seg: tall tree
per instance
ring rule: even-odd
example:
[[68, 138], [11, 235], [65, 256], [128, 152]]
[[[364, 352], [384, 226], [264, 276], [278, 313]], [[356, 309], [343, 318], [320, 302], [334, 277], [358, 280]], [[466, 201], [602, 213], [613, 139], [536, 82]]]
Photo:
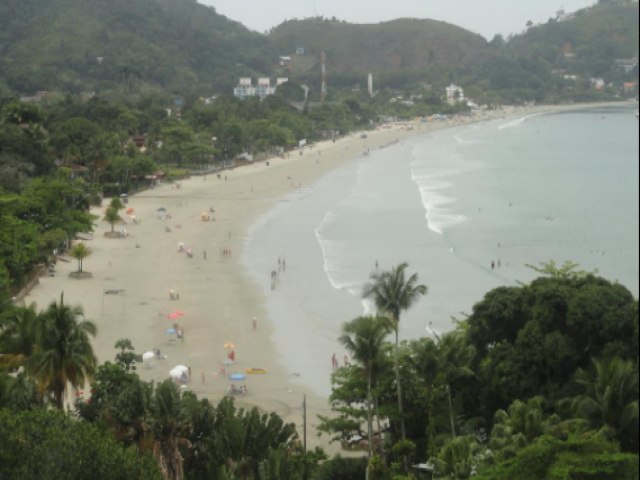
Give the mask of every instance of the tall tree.
[[24, 365], [34, 352], [36, 340], [36, 334], [41, 320], [36, 309], [35, 302], [27, 307], [14, 307], [2, 318], [0, 318], [0, 350], [2, 354], [0, 357], [0, 365], [4, 365], [12, 367]]
[[112, 207], [108, 207], [105, 213], [104, 220], [111, 224], [111, 233], [115, 232], [114, 231], [114, 227], [115, 223], [116, 223], [122, 220], [123, 219], [119, 216], [117, 208]]
[[474, 351], [473, 347], [467, 344], [464, 330], [456, 330], [438, 338], [438, 356], [439, 358], [438, 373], [441, 377], [446, 389], [448, 401], [451, 431], [452, 437], [456, 437], [455, 418], [451, 390], [451, 385], [461, 378], [475, 376], [474, 372], [469, 368], [474, 355]]
[[85, 381], [92, 376], [95, 371], [97, 362], [89, 338], [96, 335], [97, 329], [93, 322], [84, 319], [82, 308], [78, 306], [71, 307], [65, 304], [62, 293], [59, 303], [52, 302], [42, 314], [42, 322], [37, 333], [36, 351], [30, 362], [31, 369], [40, 382], [43, 389], [52, 393], [56, 407], [62, 410], [64, 406], [64, 395], [68, 382], [75, 388], [84, 385]]
[[471, 478], [475, 473], [483, 455], [483, 448], [472, 435], [456, 437], [443, 446], [435, 460], [436, 470], [439, 478], [445, 478], [453, 480], [465, 480]]
[[418, 277], [415, 273], [407, 278], [406, 273], [408, 263], [403, 263], [388, 271], [371, 273], [370, 282], [364, 287], [363, 298], [372, 298], [379, 313], [386, 315], [390, 318], [395, 334], [395, 369], [398, 404], [402, 439], [406, 439], [406, 429], [403, 411], [402, 392], [398, 357], [399, 345], [399, 325], [401, 312], [410, 308], [419, 298], [427, 293], [427, 286], [418, 283]]
[[596, 429], [607, 438], [617, 438], [624, 450], [637, 452], [638, 445], [639, 399], [639, 390], [638, 371], [632, 362], [613, 357], [609, 359], [594, 359], [590, 370], [579, 369], [575, 376], [575, 382], [582, 388], [583, 393], [575, 399], [574, 404], [576, 413], [587, 421], [591, 428]]
[[148, 423], [148, 429], [154, 438], [153, 455], [156, 460], [165, 480], [184, 480], [183, 458], [179, 448], [189, 446], [188, 436], [189, 430], [188, 416], [182, 402], [177, 386], [169, 379], [158, 385], [152, 400]]
[[78, 268], [77, 272], [83, 272], [83, 262], [84, 258], [85, 258], [91, 254], [91, 251], [83, 242], [76, 244], [73, 248], [71, 252], [72, 257], [78, 260]]
[[372, 407], [373, 401], [372, 388], [374, 380], [374, 373], [375, 365], [379, 360], [386, 337], [391, 332], [391, 327], [388, 317], [359, 317], [343, 325], [343, 333], [339, 338], [340, 343], [350, 352], [352, 359], [360, 364], [364, 369], [367, 381], [367, 400], [368, 444], [368, 454], [371, 459], [373, 446]]

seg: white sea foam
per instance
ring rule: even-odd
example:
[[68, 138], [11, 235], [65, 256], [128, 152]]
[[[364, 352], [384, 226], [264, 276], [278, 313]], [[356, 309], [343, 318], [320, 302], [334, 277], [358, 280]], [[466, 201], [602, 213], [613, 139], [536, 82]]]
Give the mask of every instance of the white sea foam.
[[532, 114], [519, 118], [498, 126], [498, 130], [502, 130], [511, 128], [515, 128], [520, 126], [526, 121], [531, 118], [541, 115], [541, 113], [534, 113], [536, 114]]
[[427, 221], [428, 228], [437, 234], [442, 235], [446, 229], [463, 223], [467, 220], [466, 216], [454, 212], [452, 206], [456, 203], [457, 199], [453, 197], [447, 196], [444, 192], [452, 187], [452, 182], [443, 179], [462, 174], [464, 169], [452, 169], [441, 171], [435, 174], [422, 174], [418, 173], [418, 169], [412, 169], [412, 179], [418, 186], [425, 211], [425, 217]]

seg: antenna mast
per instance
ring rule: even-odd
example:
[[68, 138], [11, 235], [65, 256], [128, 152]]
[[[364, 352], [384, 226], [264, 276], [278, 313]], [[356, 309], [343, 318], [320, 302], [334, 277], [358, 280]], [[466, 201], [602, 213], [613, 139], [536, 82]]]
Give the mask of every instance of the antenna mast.
[[326, 54], [324, 50], [321, 53], [321, 102], [325, 101], [327, 93], [327, 86], [326, 63]]

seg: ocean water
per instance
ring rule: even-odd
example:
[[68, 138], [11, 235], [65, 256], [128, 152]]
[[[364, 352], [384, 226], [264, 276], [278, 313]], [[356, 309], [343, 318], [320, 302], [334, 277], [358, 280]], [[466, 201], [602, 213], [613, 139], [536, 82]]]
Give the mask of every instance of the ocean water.
[[[377, 264], [383, 270], [407, 261], [409, 273], [418, 273], [419, 282], [428, 286], [428, 294], [401, 318], [400, 338], [414, 338], [452, 329], [491, 288], [530, 281], [538, 275], [525, 265], [570, 260], [609, 279], [621, 282], [638, 297], [639, 257], [638, 123], [632, 106], [563, 112], [488, 122], [421, 134], [353, 161], [321, 178], [313, 185], [287, 196], [248, 230], [242, 262], [264, 291], [269, 319], [275, 327], [273, 338], [290, 373], [322, 395], [328, 395], [332, 353], [342, 359], [344, 352], [337, 340], [343, 323], [372, 310], [361, 297], [361, 291]], [[270, 271], [280, 270], [275, 290], [271, 288]], [[278, 267], [278, 258], [284, 259], [286, 268]]]

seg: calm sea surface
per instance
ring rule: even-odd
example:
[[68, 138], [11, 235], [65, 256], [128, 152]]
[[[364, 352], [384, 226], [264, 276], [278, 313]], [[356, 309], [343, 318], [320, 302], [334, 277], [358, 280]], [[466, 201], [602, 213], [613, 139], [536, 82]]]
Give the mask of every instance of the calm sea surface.
[[[249, 230], [243, 262], [259, 285], [263, 286], [270, 319], [275, 327], [274, 340], [289, 371], [320, 394], [328, 395], [332, 353], [344, 354], [337, 340], [342, 324], [370, 310], [359, 294], [377, 264], [384, 270], [405, 261], [429, 289], [429, 293], [401, 318], [401, 338], [413, 338], [453, 329], [453, 318], [461, 319], [491, 288], [532, 280], [537, 275], [524, 264], [571, 260], [586, 270], [596, 270], [606, 278], [620, 282], [638, 297], [639, 253], [638, 122], [633, 114], [635, 105], [531, 116], [515, 120], [503, 120], [422, 134], [359, 159], [323, 177], [318, 182], [286, 197]], [[278, 269], [278, 257], [287, 261], [275, 290], [271, 290], [269, 271]]]

